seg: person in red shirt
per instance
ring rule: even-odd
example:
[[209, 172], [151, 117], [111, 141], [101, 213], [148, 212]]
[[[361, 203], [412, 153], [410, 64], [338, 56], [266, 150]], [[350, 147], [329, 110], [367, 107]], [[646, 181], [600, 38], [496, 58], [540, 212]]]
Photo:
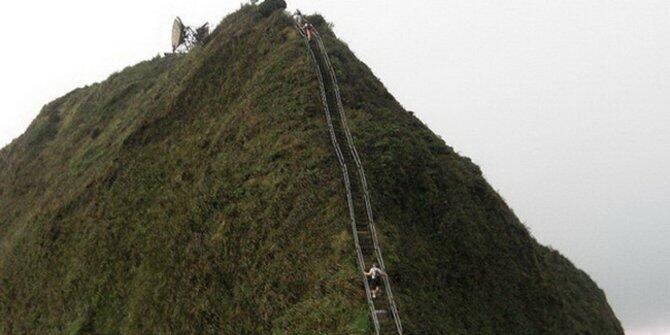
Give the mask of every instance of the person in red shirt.
[[307, 36], [308, 40], [312, 41], [311, 40], [313, 35], [314, 36], [316, 32], [316, 31], [315, 27], [310, 23], [308, 22], [304, 24], [303, 29], [305, 32]]

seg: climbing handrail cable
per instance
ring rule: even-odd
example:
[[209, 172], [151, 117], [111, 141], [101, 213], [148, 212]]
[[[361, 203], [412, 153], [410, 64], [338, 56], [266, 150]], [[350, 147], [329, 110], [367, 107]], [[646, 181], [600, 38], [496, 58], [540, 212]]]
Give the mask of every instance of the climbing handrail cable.
[[[347, 164], [339, 142], [337, 133], [334, 126], [324, 76], [328, 76], [331, 88], [331, 95], [334, 99], [334, 107], [339, 115], [341, 127], [341, 132], [345, 138], [345, 143], [349, 150], [349, 154], [354, 163], [363, 197], [367, 221], [366, 230], [372, 243], [374, 258], [383, 272], [387, 274], [377, 235], [366, 177], [359, 154], [356, 149], [346, 117], [335, 72], [322, 39], [318, 32], [312, 31], [312, 37], [315, 41], [316, 49], [320, 56], [321, 64], [302, 27], [296, 24], [308, 50], [311, 58], [315, 65], [319, 84], [321, 101], [324, 109], [330, 137], [335, 150], [338, 163], [342, 171], [355, 247], [359, 266], [362, 271], [366, 271], [365, 257], [363, 254], [356, 217], [353, 192]], [[388, 275], [381, 276], [392, 317], [395, 333], [402, 335], [402, 326], [391, 288], [391, 284]], [[384, 310], [377, 310], [370, 286], [367, 280], [367, 276], [363, 274], [364, 286], [367, 300], [371, 313], [376, 335], [380, 335], [381, 327], [377, 313], [384, 313]]]
[[[327, 122], [332, 143], [336, 153], [337, 159], [343, 174], [343, 178], [347, 195], [347, 200], [352, 229], [356, 230], [356, 222], [354, 210], [353, 199], [350, 183], [348, 169], [343, 156], [334, 128], [330, 111], [328, 104], [325, 86], [322, 74], [315, 54], [304, 35], [301, 28], [297, 27], [303, 37], [308, 50], [313, 61], [317, 69], [317, 73], [320, 89], [320, 94]], [[379, 335], [380, 328], [378, 318], [375, 312], [374, 302], [372, 298], [371, 290], [368, 282], [363, 277], [368, 304], [371, 311], [373, 322], [375, 329], [376, 335]], [[357, 258], [360, 268], [364, 268], [364, 259], [357, 234], [354, 234], [354, 240], [356, 247]]]
[[[376, 255], [377, 260], [382, 271], [386, 272], [381, 251], [378, 240], [371, 204], [365, 173], [361, 161], [360, 157], [356, 149], [348, 124], [344, 110], [334, 69], [320, 35], [317, 31], [315, 38], [327, 67], [332, 81], [334, 94], [336, 99], [338, 111], [344, 132], [350, 152], [356, 166], [362, 187], [369, 227]], [[388, 276], [382, 276], [383, 278], [387, 296], [398, 332], [402, 335], [402, 326], [394, 299], [390, 283]]]

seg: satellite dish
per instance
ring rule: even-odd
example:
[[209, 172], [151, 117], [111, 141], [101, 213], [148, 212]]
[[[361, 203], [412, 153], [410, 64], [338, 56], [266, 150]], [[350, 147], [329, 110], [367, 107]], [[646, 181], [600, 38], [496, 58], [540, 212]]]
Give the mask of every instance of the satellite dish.
[[207, 37], [209, 36], [209, 26], [207, 22], [202, 26], [194, 30], [194, 28], [187, 26], [186, 27], [178, 16], [173, 22], [172, 33], [171, 35], [173, 52], [187, 52], [196, 45], [202, 45]]
[[172, 43], [173, 53], [184, 41], [184, 26], [180, 18], [178, 16], [174, 21], [172, 29]]

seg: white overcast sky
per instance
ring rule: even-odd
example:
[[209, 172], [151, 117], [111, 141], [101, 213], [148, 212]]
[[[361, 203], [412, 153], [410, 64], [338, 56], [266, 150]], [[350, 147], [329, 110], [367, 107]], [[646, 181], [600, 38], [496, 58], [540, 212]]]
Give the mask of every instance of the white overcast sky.
[[[452, 147], [481, 166], [489, 182], [497, 189], [540, 242], [555, 247], [592, 276], [603, 289], [629, 335], [670, 334], [670, 176], [670, 3], [666, 0], [601, 1], [597, 0], [517, 0], [495, 1], [465, 0], [406, 1], [394, 0], [338, 1], [289, 0], [289, 7], [307, 13], [320, 12], [335, 25], [335, 31], [375, 73], [405, 107], [414, 112]], [[214, 23], [240, 6], [240, 0], [54, 1], [0, 1], [0, 14], [5, 28], [0, 51], [0, 147], [21, 134], [43, 105], [77, 87], [103, 80], [113, 72], [168, 50], [171, 21], [178, 14], [189, 24]]]

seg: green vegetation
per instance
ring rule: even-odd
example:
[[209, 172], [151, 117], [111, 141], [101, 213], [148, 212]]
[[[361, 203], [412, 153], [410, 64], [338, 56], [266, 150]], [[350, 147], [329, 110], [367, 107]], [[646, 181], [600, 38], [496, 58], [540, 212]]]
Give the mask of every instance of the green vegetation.
[[[185, 55], [158, 57], [123, 70], [101, 83], [78, 89], [46, 106], [24, 135], [0, 151], [0, 316], [0, 334], [81, 334], [200, 333], [229, 334], [369, 334], [371, 328], [355, 262], [343, 187], [320, 105], [316, 74], [298, 33], [282, 10], [259, 15], [260, 6], [248, 5], [223, 20], [206, 44]], [[330, 30], [324, 19], [315, 15], [336, 69], [352, 130], [367, 171], [382, 244], [405, 328], [411, 334], [623, 334], [620, 325], [596, 284], [556, 252], [537, 244], [502, 200], [485, 181], [477, 167], [456, 153], [395, 101], [379, 81]]]
[[258, 6], [258, 10], [264, 18], [272, 14], [273, 12], [286, 9], [287, 5], [285, 1], [283, 0], [266, 0]]

